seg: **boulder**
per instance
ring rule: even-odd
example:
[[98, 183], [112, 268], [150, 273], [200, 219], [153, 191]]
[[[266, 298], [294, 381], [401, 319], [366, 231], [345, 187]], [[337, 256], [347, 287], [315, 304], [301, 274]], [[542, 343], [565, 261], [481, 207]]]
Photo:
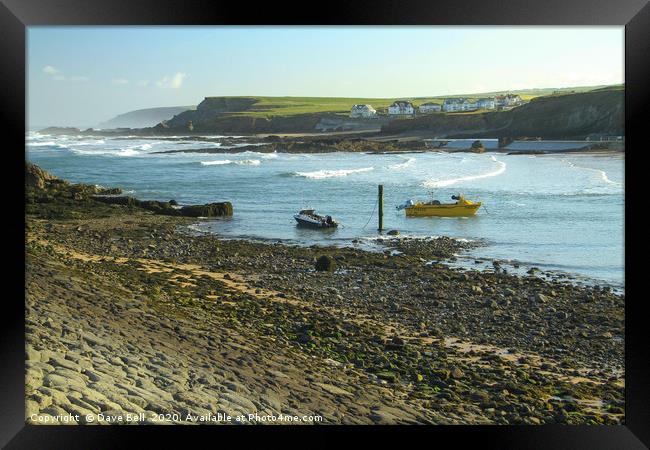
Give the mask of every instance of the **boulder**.
[[328, 271], [333, 272], [336, 268], [336, 261], [331, 257], [326, 255], [322, 255], [316, 260], [315, 267], [316, 271]]
[[391, 230], [387, 232], [387, 235], [393, 236], [397, 236], [401, 233], [397, 230]]
[[57, 177], [40, 168], [40, 167], [31, 163], [26, 162], [25, 175], [25, 181], [27, 186], [35, 187], [40, 189], [44, 189], [47, 183], [54, 180], [57, 180]]
[[475, 140], [471, 145], [471, 150], [472, 152], [481, 153], [485, 152], [485, 148], [483, 144], [480, 140]]

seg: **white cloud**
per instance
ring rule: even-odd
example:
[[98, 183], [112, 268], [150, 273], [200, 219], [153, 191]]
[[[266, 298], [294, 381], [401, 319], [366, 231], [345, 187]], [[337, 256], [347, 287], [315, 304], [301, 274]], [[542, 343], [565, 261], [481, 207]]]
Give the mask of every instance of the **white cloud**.
[[112, 80], [112, 83], [116, 85], [124, 85], [129, 83], [129, 81], [127, 79], [123, 78], [117, 78]]
[[156, 83], [158, 87], [165, 88], [172, 88], [177, 89], [181, 87], [184, 79], [187, 77], [187, 74], [178, 72], [171, 77], [166, 76], [164, 77]]
[[78, 75], [69, 76], [65, 76], [62, 71], [50, 65], [47, 65], [43, 67], [42, 71], [54, 80], [59, 81], [64, 81], [66, 80], [74, 82], [84, 82], [89, 81], [89, 77]]
[[149, 80], [141, 80], [137, 82], [138, 86], [140, 86], [145, 87], [149, 85]]
[[59, 73], [60, 71], [54, 67], [50, 65], [46, 65], [43, 69], [42, 68], [43, 72], [49, 75], [55, 75]]

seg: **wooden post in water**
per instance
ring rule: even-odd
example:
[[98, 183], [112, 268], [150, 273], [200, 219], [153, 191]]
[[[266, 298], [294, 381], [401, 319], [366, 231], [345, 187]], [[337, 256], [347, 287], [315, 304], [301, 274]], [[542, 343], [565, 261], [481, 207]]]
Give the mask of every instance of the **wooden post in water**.
[[378, 230], [380, 233], [383, 229], [383, 185], [379, 185], [378, 188]]

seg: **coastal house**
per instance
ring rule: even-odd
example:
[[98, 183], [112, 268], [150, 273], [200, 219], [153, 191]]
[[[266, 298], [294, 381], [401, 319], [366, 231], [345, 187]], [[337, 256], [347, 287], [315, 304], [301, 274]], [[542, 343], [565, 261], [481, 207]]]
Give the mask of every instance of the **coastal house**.
[[478, 105], [476, 101], [465, 100], [462, 104], [462, 110], [465, 111], [472, 111], [478, 109]]
[[476, 101], [478, 109], [495, 109], [496, 107], [496, 102], [494, 98], [480, 98]]
[[462, 111], [462, 106], [465, 99], [461, 98], [447, 98], [443, 101], [442, 110], [446, 112], [451, 112]]
[[515, 94], [507, 94], [505, 95], [499, 95], [495, 97], [496, 107], [508, 108], [513, 107], [521, 105], [523, 101], [519, 95]]
[[351, 107], [350, 118], [376, 118], [377, 114], [376, 110], [370, 105], [366, 104], [356, 104]]
[[464, 98], [446, 98], [443, 103], [442, 109], [447, 112], [470, 111], [478, 109], [478, 105], [476, 101], [472, 101]]
[[441, 105], [440, 105], [436, 103], [428, 102], [419, 106], [419, 112], [422, 113], [440, 112], [441, 110]]
[[412, 103], [408, 101], [396, 101], [388, 107], [388, 115], [415, 115], [415, 109]]

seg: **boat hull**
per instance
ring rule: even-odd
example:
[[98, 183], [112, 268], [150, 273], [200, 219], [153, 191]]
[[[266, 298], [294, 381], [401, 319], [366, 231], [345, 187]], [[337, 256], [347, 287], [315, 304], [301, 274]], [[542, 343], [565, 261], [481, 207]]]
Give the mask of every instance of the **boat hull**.
[[473, 203], [468, 205], [449, 204], [431, 205], [415, 205], [405, 208], [406, 217], [466, 217], [475, 215], [482, 203]]
[[319, 229], [324, 229], [335, 228], [339, 225], [336, 223], [326, 224], [319, 222], [307, 220], [297, 216], [294, 216], [298, 226]]

